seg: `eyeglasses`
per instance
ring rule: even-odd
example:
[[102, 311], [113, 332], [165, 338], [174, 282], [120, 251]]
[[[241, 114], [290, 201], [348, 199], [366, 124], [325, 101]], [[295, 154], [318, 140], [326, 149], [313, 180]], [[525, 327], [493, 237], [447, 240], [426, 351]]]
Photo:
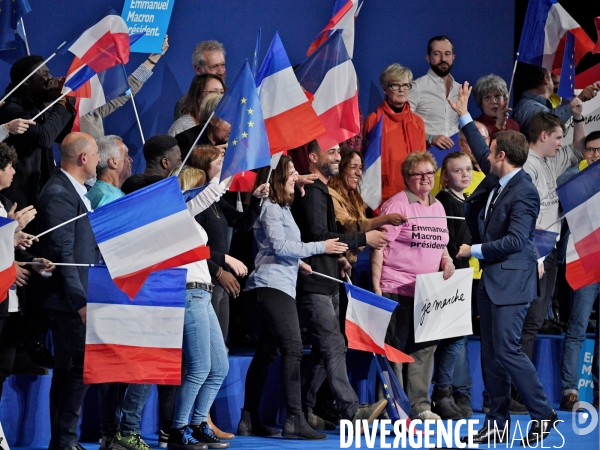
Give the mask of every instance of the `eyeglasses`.
[[493, 103], [491, 102], [500, 103], [504, 98], [504, 96], [499, 94], [493, 96], [492, 95], [488, 95], [484, 97], [483, 96], [483, 101], [485, 101], [487, 103]]
[[203, 93], [210, 94], [215, 93], [220, 94], [224, 94], [224, 89], [219, 89], [221, 90], [205, 90], [201, 92]]
[[413, 179], [432, 178], [435, 176], [435, 172], [433, 171], [429, 171], [431, 172], [419, 173], [410, 173], [409, 176]]
[[412, 84], [410, 83], [403, 84], [397, 83], [391, 83], [386, 85], [389, 88], [393, 91], [398, 91], [402, 90], [407, 91], [412, 89]]
[[589, 147], [584, 149], [585, 153], [594, 154], [594, 153], [600, 155], [600, 148], [597, 148]]

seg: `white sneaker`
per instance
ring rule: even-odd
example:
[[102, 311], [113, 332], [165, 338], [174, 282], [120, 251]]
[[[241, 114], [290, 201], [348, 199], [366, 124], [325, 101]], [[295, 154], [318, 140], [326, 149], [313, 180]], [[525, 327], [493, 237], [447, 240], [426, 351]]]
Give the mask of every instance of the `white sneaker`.
[[413, 418], [418, 419], [419, 419], [423, 421], [430, 420], [430, 421], [434, 421], [441, 420], [441, 417], [438, 415], [429, 410], [425, 410], [420, 413]]

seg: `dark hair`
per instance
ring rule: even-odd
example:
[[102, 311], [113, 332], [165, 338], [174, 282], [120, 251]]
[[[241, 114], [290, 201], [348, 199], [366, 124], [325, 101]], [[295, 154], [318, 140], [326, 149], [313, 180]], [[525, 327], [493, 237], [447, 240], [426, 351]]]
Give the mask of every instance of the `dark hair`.
[[210, 79], [218, 80], [222, 85], [225, 91], [227, 88], [222, 78], [216, 75], [208, 73], [194, 76], [181, 109], [182, 114], [188, 114], [199, 124], [200, 110], [200, 105], [204, 89]]
[[[290, 157], [282, 155], [278, 164], [271, 174], [269, 182], [269, 199], [274, 203], [283, 207], [291, 205], [294, 199], [294, 194], [288, 193], [285, 189], [285, 185], [289, 177], [289, 165], [292, 161]], [[257, 187], [266, 182], [270, 168], [269, 166], [261, 168], [258, 172], [253, 190], [254, 191]]]
[[147, 164], [157, 164], [162, 158], [166, 157], [166, 154], [178, 146], [177, 140], [172, 136], [165, 134], [160, 134], [150, 137], [143, 146], [143, 154]]
[[203, 145], [197, 145], [192, 151], [192, 153], [189, 157], [187, 164], [195, 168], [203, 170], [208, 176], [209, 169], [212, 162], [219, 158], [221, 153], [219, 149], [212, 145], [205, 144]]
[[[43, 57], [39, 55], [30, 55], [21, 58], [14, 62], [10, 70], [10, 77], [11, 81], [7, 87], [5, 92], [7, 93], [11, 90], [19, 83], [24, 79], [37, 67], [44, 61]], [[21, 90], [22, 86], [18, 89]]]
[[14, 168], [18, 161], [18, 156], [16, 150], [11, 146], [3, 142], [0, 142], [0, 170], [5, 170], [10, 162]]
[[309, 154], [312, 153], [320, 154], [322, 151], [321, 147], [320, 146], [317, 141], [318, 140], [312, 140], [314, 141], [310, 141], [307, 145], [307, 149]]
[[600, 139], [600, 130], [596, 130], [588, 134], [585, 139], [584, 144], [586, 148], [588, 143], [589, 142], [595, 140]]
[[454, 52], [454, 47], [453, 43], [449, 37], [442, 35], [432, 37], [428, 42], [427, 49], [427, 54], [430, 55], [432, 48], [433, 41], [434, 42], [446, 40], [451, 43], [452, 49], [453, 54]]
[[[347, 202], [350, 206], [348, 212], [350, 216], [357, 219], [363, 216], [366, 206], [360, 194], [359, 188], [355, 190], [351, 190], [345, 185], [344, 176], [345, 171], [356, 154], [359, 158], [364, 168], [364, 159], [361, 153], [349, 147], [342, 147], [340, 150], [341, 158], [338, 175], [332, 176], [327, 186], [337, 191]], [[348, 195], [345, 194], [345, 190], [348, 190]]]
[[472, 168], [473, 166], [473, 161], [470, 155], [466, 153], [459, 151], [454, 151], [449, 153], [444, 157], [441, 168], [440, 179], [440, 187], [442, 190], [446, 188], [447, 182], [445, 177], [447, 173], [447, 166], [451, 160], [455, 160], [461, 158], [467, 158], [471, 163]]
[[515, 167], [522, 167], [527, 160], [529, 149], [529, 145], [526, 137], [521, 133], [513, 130], [499, 131], [495, 136], [496, 144], [496, 155], [501, 151], [504, 152], [508, 161]]
[[543, 67], [526, 64], [522, 68], [522, 90], [525, 91], [536, 89], [542, 85], [546, 77], [550, 77], [551, 75], [549, 71]]
[[554, 114], [546, 112], [540, 112], [533, 116], [529, 128], [529, 142], [534, 143], [538, 141], [542, 132], [546, 132], [548, 134], [552, 133], [557, 127], [561, 129], [564, 134], [565, 130], [565, 126], [562, 120]]

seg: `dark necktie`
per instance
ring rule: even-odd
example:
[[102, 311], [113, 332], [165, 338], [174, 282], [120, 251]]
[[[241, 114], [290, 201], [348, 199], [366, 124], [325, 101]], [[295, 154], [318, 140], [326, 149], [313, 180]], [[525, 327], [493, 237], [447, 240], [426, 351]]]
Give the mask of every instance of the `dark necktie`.
[[492, 211], [494, 207], [496, 201], [501, 191], [501, 186], [498, 182], [494, 189], [494, 193], [491, 200], [486, 214], [486, 219]]

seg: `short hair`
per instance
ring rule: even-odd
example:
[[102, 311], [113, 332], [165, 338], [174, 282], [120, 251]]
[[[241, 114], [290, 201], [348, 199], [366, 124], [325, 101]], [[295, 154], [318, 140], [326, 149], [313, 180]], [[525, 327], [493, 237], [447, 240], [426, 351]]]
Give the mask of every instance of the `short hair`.
[[69, 140], [65, 139], [60, 147], [60, 154], [62, 160], [70, 160], [72, 161], [78, 158], [80, 154], [84, 152], [90, 144], [91, 136], [84, 133], [80, 133], [76, 132], [77, 136], [74, 138]]
[[512, 130], [499, 131], [495, 136], [496, 146], [496, 155], [501, 151], [504, 152], [508, 161], [515, 167], [522, 167], [525, 163], [527, 159], [529, 151], [529, 145], [526, 137], [522, 133]]
[[600, 130], [597, 130], [592, 132], [587, 135], [584, 141], [584, 146], [587, 147], [587, 144], [592, 141], [599, 139], [600, 139]]
[[98, 152], [100, 159], [100, 161], [97, 166], [97, 176], [102, 175], [108, 166], [108, 160], [113, 157], [118, 158], [120, 154], [116, 140], [117, 141], [123, 142], [122, 138], [118, 136], [114, 135], [107, 135], [96, 139], [96, 143], [98, 147]]
[[450, 43], [452, 48], [452, 52], [454, 53], [454, 45], [451, 39], [448, 37], [444, 35], [433, 36], [428, 42], [427, 47], [427, 54], [430, 55], [432, 49], [432, 45], [434, 42], [447, 40]]
[[380, 77], [380, 84], [383, 90], [385, 89], [388, 83], [388, 82], [396, 80], [398, 81], [408, 77], [408, 83], [412, 83], [413, 79], [413, 75], [410, 69], [401, 65], [397, 63], [393, 63], [381, 72]]
[[147, 164], [156, 164], [178, 145], [177, 141], [174, 137], [167, 134], [158, 134], [149, 138], [143, 146], [143, 154]]
[[[356, 189], [349, 189], [344, 180], [344, 173], [354, 156], [358, 156], [364, 169], [364, 156], [358, 151], [349, 147], [340, 147], [340, 154], [341, 158], [339, 166], [339, 173], [336, 175], [331, 177], [327, 186], [337, 191], [346, 200], [348, 208], [348, 212], [351, 217], [358, 219], [364, 216], [364, 212], [366, 209], [365, 204], [360, 194], [360, 186]], [[344, 194], [347, 190], [348, 194]]]
[[308, 154], [313, 153], [317, 154], [318, 155], [323, 152], [317, 140], [316, 139], [312, 141], [311, 141], [307, 144], [307, 148]]
[[405, 160], [401, 166], [401, 173], [404, 179], [407, 180], [409, 175], [414, 168], [419, 164], [424, 162], [429, 163], [433, 166], [433, 170], [436, 171], [437, 167], [436, 161], [434, 157], [431, 152], [425, 151], [416, 151], [418, 152], [409, 153]]
[[549, 134], [553, 132], [556, 128], [560, 128], [564, 134], [565, 130], [565, 126], [562, 120], [554, 114], [547, 112], [540, 112], [533, 116], [529, 128], [529, 142], [534, 143], [538, 141], [542, 132], [544, 131]]
[[531, 90], [536, 89], [542, 85], [545, 78], [551, 78], [551, 74], [547, 69], [540, 66], [536, 66], [527, 64], [523, 66], [521, 70], [523, 74], [522, 79], [522, 85], [523, 91], [527, 91]]
[[[10, 70], [10, 77], [11, 81], [7, 87], [5, 92], [8, 92], [14, 88], [18, 84], [22, 81], [37, 67], [44, 61], [43, 57], [39, 55], [30, 55], [21, 58], [14, 62]], [[19, 89], [19, 92], [23, 87], [22, 85]]]
[[471, 163], [472, 168], [473, 166], [473, 161], [470, 155], [466, 153], [458, 151], [454, 151], [449, 153], [444, 157], [441, 168], [440, 179], [440, 187], [442, 190], [446, 188], [447, 184], [446, 178], [447, 172], [447, 167], [450, 161], [465, 157], [464, 158], [468, 159]]
[[[294, 194], [287, 192], [285, 186], [289, 176], [289, 165], [292, 161], [290, 157], [285, 155], [282, 155], [278, 164], [271, 174], [269, 190], [269, 199], [274, 203], [283, 207], [291, 205], [294, 199]], [[254, 186], [254, 190], [262, 184], [266, 182], [270, 168], [268, 166], [262, 168], [258, 171]]]
[[[185, 164], [177, 176], [181, 189], [184, 190], [195, 189], [193, 188], [199, 187], [205, 184], [206, 180], [206, 173], [202, 170]], [[173, 174], [174, 176], [178, 169], [178, 167]]]
[[473, 89], [474, 98], [478, 107], [482, 109], [483, 98], [490, 93], [497, 92], [504, 97], [505, 101], [508, 101], [508, 91], [506, 83], [502, 78], [494, 74], [491, 74], [480, 77], [477, 81]]
[[[200, 105], [199, 111], [198, 122], [199, 125], [204, 125], [208, 120], [211, 115], [215, 110], [220, 101], [224, 94], [213, 93], [207, 95], [202, 101]], [[213, 115], [213, 120], [216, 119]]]
[[204, 144], [206, 145], [198, 145], [193, 149], [191, 154], [189, 157], [187, 164], [195, 168], [202, 170], [207, 174], [209, 170], [211, 163], [216, 160], [220, 157], [221, 153], [219, 149], [212, 145]]
[[187, 93], [181, 111], [183, 115], [188, 114], [198, 122], [199, 122], [200, 112], [200, 105], [203, 92], [209, 80], [212, 79], [218, 80], [222, 85], [224, 90], [228, 89], [220, 76], [208, 73], [197, 75], [193, 78], [189, 89]]
[[208, 40], [199, 43], [195, 47], [192, 54], [192, 62], [193, 66], [198, 67], [204, 66], [206, 64], [206, 60], [204, 58], [204, 53], [218, 51], [222, 52], [225, 57], [226, 53], [223, 44], [215, 40]]
[[0, 142], [0, 170], [5, 170], [9, 163], [14, 167], [15, 167], [18, 161], [18, 156], [16, 150], [11, 146], [3, 142]]

